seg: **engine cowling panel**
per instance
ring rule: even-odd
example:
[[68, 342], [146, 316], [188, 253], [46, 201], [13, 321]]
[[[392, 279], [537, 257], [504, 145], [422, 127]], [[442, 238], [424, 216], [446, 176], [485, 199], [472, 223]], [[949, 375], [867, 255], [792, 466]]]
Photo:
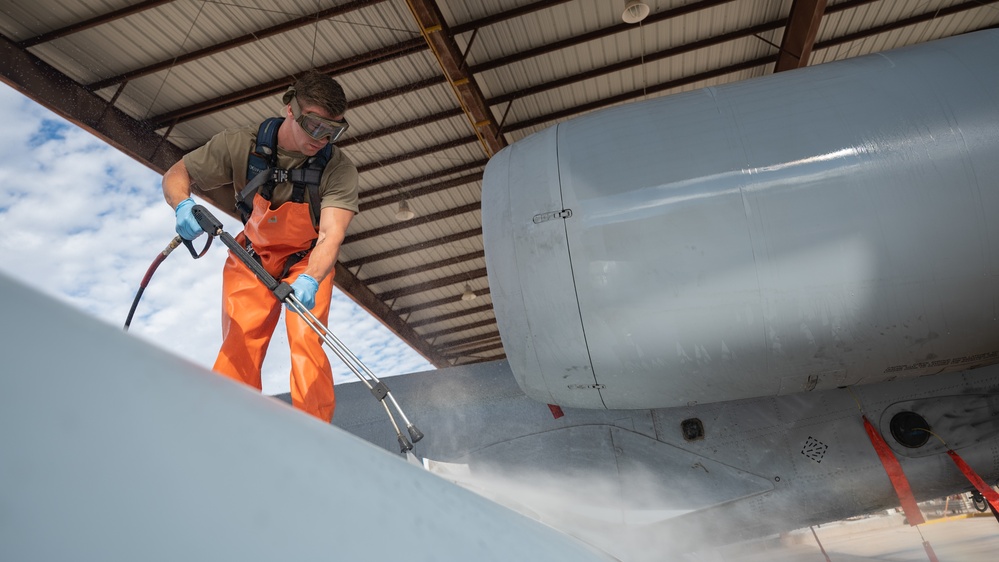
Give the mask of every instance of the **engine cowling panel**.
[[965, 369], [999, 360], [999, 335], [995, 309], [999, 288], [999, 132], [999, 32], [991, 31], [614, 108], [560, 124], [505, 148], [487, 166], [483, 188], [483, 225], [490, 285], [504, 346], [517, 380], [528, 395], [548, 403], [589, 408], [658, 408], [797, 392]]

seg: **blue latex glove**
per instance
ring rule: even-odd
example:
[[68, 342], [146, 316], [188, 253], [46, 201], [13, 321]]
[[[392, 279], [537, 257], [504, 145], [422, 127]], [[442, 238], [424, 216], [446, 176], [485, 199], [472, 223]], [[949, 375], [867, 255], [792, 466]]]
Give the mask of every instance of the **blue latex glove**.
[[192, 209], [195, 205], [195, 201], [189, 197], [177, 205], [175, 210], [176, 220], [176, 232], [183, 238], [187, 240], [193, 240], [202, 234], [204, 231], [193, 215]]
[[315, 304], [315, 296], [319, 286], [318, 282], [311, 276], [304, 274], [300, 274], [297, 278], [291, 285], [293, 291], [295, 296], [306, 308], [311, 310]]

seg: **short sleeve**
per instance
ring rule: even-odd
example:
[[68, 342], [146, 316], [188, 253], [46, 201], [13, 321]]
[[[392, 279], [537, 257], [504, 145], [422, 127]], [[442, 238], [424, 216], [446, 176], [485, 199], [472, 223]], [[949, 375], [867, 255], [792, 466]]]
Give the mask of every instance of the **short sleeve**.
[[[212, 137], [207, 143], [185, 155], [183, 160], [194, 186], [203, 191], [208, 191], [225, 186], [233, 187], [239, 190], [245, 183], [245, 171], [249, 153], [252, 149], [254, 141], [251, 130], [246, 129], [229, 129], [221, 132]], [[234, 175], [234, 164], [240, 173]]]
[[322, 185], [321, 208], [330, 207], [335, 207], [353, 211], [355, 213], [359, 212], [358, 197], [358, 173], [355, 165], [338, 147], [334, 152], [333, 157], [327, 165], [322, 178]]

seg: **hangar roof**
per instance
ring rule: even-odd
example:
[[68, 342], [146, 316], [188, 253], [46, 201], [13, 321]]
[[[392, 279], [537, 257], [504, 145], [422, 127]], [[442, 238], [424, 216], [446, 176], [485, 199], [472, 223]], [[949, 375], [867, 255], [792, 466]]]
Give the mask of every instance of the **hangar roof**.
[[[486, 276], [480, 214], [481, 178], [487, 159], [503, 146], [564, 120], [610, 106], [886, 50], [999, 25], [999, 0], [644, 0], [651, 12], [638, 24], [623, 22], [626, 0], [40, 0], [28, 2], [3, 1], [0, 6], [0, 79], [159, 172], [224, 128], [252, 124], [279, 113], [281, 94], [298, 74], [313, 67], [336, 76], [348, 93], [350, 130], [339, 143], [360, 169], [361, 214], [352, 222], [337, 265], [336, 285], [438, 367], [504, 358]], [[231, 199], [219, 191], [202, 194], [223, 209], [231, 209]], [[404, 222], [394, 216], [404, 200], [416, 214]], [[478, 297], [462, 300], [466, 286]]]

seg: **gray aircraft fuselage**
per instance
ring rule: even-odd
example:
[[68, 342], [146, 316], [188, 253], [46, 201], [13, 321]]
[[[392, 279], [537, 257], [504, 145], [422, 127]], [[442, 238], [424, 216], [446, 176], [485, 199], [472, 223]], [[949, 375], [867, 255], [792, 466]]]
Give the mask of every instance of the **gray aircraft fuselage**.
[[[999, 126], [999, 31], [985, 31], [885, 53], [624, 105], [558, 124], [509, 146], [490, 160], [483, 181], [483, 227], [491, 295], [508, 361], [394, 378], [391, 386], [428, 437], [416, 447], [432, 470], [630, 560], [660, 559], [664, 551], [684, 551], [897, 507], [900, 501], [862, 425], [866, 415], [897, 456], [918, 500], [972, 489], [945, 451], [955, 450], [992, 485], [999, 476]], [[396, 439], [358, 385], [339, 386], [336, 424], [392, 450]], [[936, 435], [921, 443], [905, 442], [915, 426], [892, 427], [909, 413], [917, 414]]]
[[[949, 446], [993, 485], [999, 475], [999, 364], [956, 374], [941, 374], [900, 381], [667, 409], [615, 410], [563, 408], [564, 415], [556, 419], [548, 407], [526, 396], [513, 379], [508, 362], [501, 361], [388, 378], [388, 383], [409, 416], [427, 435], [414, 449], [435, 473], [594, 545], [623, 560], [664, 560], [664, 553], [706, 550], [714, 546], [899, 507], [899, 500], [863, 427], [863, 415], [878, 429], [899, 461], [918, 501], [971, 490], [971, 486], [945, 452]], [[399, 451], [395, 436], [382, 411], [365, 386], [355, 383], [337, 386], [338, 404], [333, 424], [392, 451]], [[947, 443], [947, 448], [934, 437], [916, 449], [903, 446], [891, 436], [890, 421], [900, 412], [918, 412]], [[688, 440], [682, 428], [693, 419], [700, 423], [704, 436]]]

